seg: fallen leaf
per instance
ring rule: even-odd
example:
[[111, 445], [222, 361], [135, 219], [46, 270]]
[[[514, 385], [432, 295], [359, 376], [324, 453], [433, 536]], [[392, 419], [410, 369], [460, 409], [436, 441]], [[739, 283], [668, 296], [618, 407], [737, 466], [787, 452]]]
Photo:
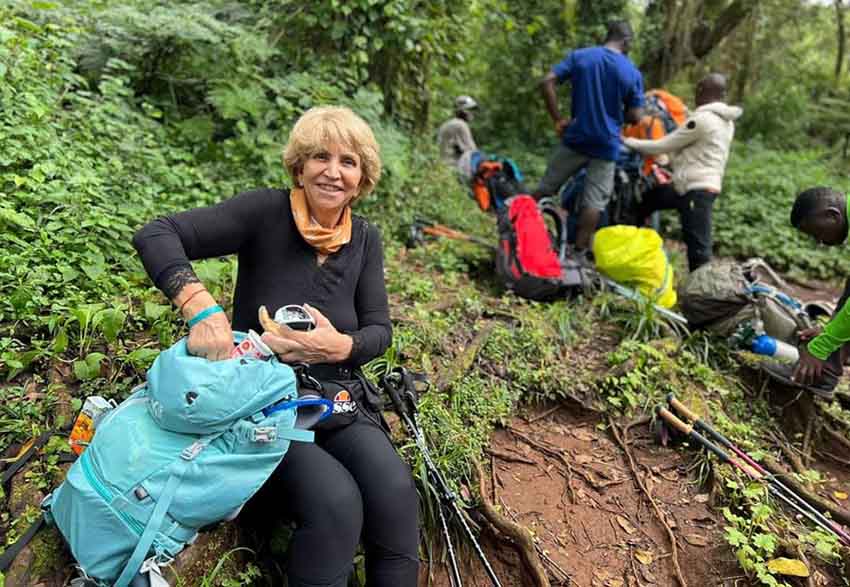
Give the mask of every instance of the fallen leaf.
[[686, 542], [694, 546], [704, 547], [708, 545], [708, 540], [703, 536], [695, 534], [686, 534], [682, 536]]
[[706, 493], [702, 494], [699, 494], [694, 496], [693, 501], [697, 503], [705, 503], [709, 502], [710, 494]]
[[654, 575], [649, 569], [649, 568], [645, 566], [640, 567], [640, 572], [644, 580], [645, 581], [650, 584], [657, 584], [657, 579]]
[[607, 584], [607, 587], [623, 587], [624, 583], [622, 579], [614, 578], [615, 579], [610, 579]]
[[654, 559], [653, 555], [650, 551], [640, 550], [634, 550], [634, 556], [640, 563], [644, 565], [651, 565]]
[[628, 519], [620, 515], [616, 516], [617, 521], [620, 526], [626, 533], [631, 535], [637, 532], [637, 529], [630, 523]]
[[801, 577], [809, 577], [810, 573], [808, 568], [805, 563], [797, 559], [777, 558], [768, 562], [767, 567], [771, 572], [783, 575]]
[[848, 499], [848, 494], [844, 492], [840, 491], [834, 491], [833, 493], [833, 497], [834, 497], [838, 500], [844, 501]]
[[597, 569], [593, 571], [594, 578], [599, 581], [604, 583], [610, 578], [610, 574], [606, 571], [601, 569]]

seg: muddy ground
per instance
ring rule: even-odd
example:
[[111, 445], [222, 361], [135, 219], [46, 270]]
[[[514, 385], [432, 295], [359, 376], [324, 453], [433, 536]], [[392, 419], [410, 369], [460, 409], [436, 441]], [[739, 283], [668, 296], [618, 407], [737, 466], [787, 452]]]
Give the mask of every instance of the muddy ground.
[[[567, 585], [581, 587], [677, 586], [670, 539], [645, 495], [638, 489], [626, 458], [599, 415], [587, 412], [573, 404], [531, 410], [494, 434], [490, 452], [491, 477], [487, 485], [491, 498], [509, 517], [529, 528], [539, 544], [552, 585]], [[659, 446], [648, 424], [641, 424], [630, 429], [629, 447], [642, 480], [659, 506], [676, 539], [678, 560], [689, 587], [740, 587], [759, 584], [749, 582], [723, 537], [725, 523], [710, 484], [700, 483], [698, 455], [692, 450]], [[515, 551], [488, 535], [484, 543], [503, 586], [533, 586]], [[827, 479], [817, 492], [826, 498], [850, 488], [850, 465], [820, 458], [810, 465]], [[810, 581], [789, 579], [789, 585], [843, 585], [833, 568], [818, 568]], [[480, 564], [474, 561], [467, 564], [465, 580], [477, 587], [492, 586]], [[435, 563], [429, 580], [425, 571], [419, 585], [450, 586], [444, 567]], [[565, 459], [555, 458], [553, 453], [562, 453]]]

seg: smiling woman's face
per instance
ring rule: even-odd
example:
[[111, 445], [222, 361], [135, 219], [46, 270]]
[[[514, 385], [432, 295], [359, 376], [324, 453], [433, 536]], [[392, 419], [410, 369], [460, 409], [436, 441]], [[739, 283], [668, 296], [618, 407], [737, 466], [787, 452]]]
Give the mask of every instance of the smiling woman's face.
[[338, 144], [333, 144], [309, 157], [304, 163], [301, 171], [298, 175], [299, 183], [303, 186], [311, 212], [315, 215], [339, 212], [358, 194], [363, 174], [359, 155], [349, 148]]

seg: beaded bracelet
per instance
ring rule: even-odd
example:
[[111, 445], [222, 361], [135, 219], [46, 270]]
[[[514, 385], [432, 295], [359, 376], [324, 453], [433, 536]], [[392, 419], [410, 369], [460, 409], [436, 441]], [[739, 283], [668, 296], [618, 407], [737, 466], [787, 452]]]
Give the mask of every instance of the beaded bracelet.
[[207, 292], [206, 288], [202, 288], [194, 292], [179, 306], [178, 311], [178, 312], [182, 313], [184, 307], [195, 297], [199, 294], [203, 292]]
[[191, 328], [198, 323], [212, 315], [223, 311], [222, 307], [218, 305], [214, 305], [203, 310], [190, 319], [187, 324], [189, 328]]

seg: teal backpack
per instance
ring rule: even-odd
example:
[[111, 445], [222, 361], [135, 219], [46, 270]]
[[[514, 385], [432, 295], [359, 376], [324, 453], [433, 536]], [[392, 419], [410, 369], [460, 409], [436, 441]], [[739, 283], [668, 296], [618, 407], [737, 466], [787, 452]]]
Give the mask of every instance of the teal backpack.
[[234, 517], [279, 465], [292, 441], [312, 442], [311, 426], [332, 412], [332, 402], [316, 397], [298, 397], [297, 380], [291, 368], [274, 358], [267, 360], [240, 358], [213, 362], [187, 354], [185, 338], [159, 355], [147, 375], [147, 383], [134, 391], [130, 397], [99, 420], [92, 442], [70, 469], [65, 480], [42, 504], [48, 522], [56, 525], [70, 547], [84, 580], [99, 587], [126, 587], [131, 584], [167, 585], [159, 570], [195, 539], [200, 528]]

